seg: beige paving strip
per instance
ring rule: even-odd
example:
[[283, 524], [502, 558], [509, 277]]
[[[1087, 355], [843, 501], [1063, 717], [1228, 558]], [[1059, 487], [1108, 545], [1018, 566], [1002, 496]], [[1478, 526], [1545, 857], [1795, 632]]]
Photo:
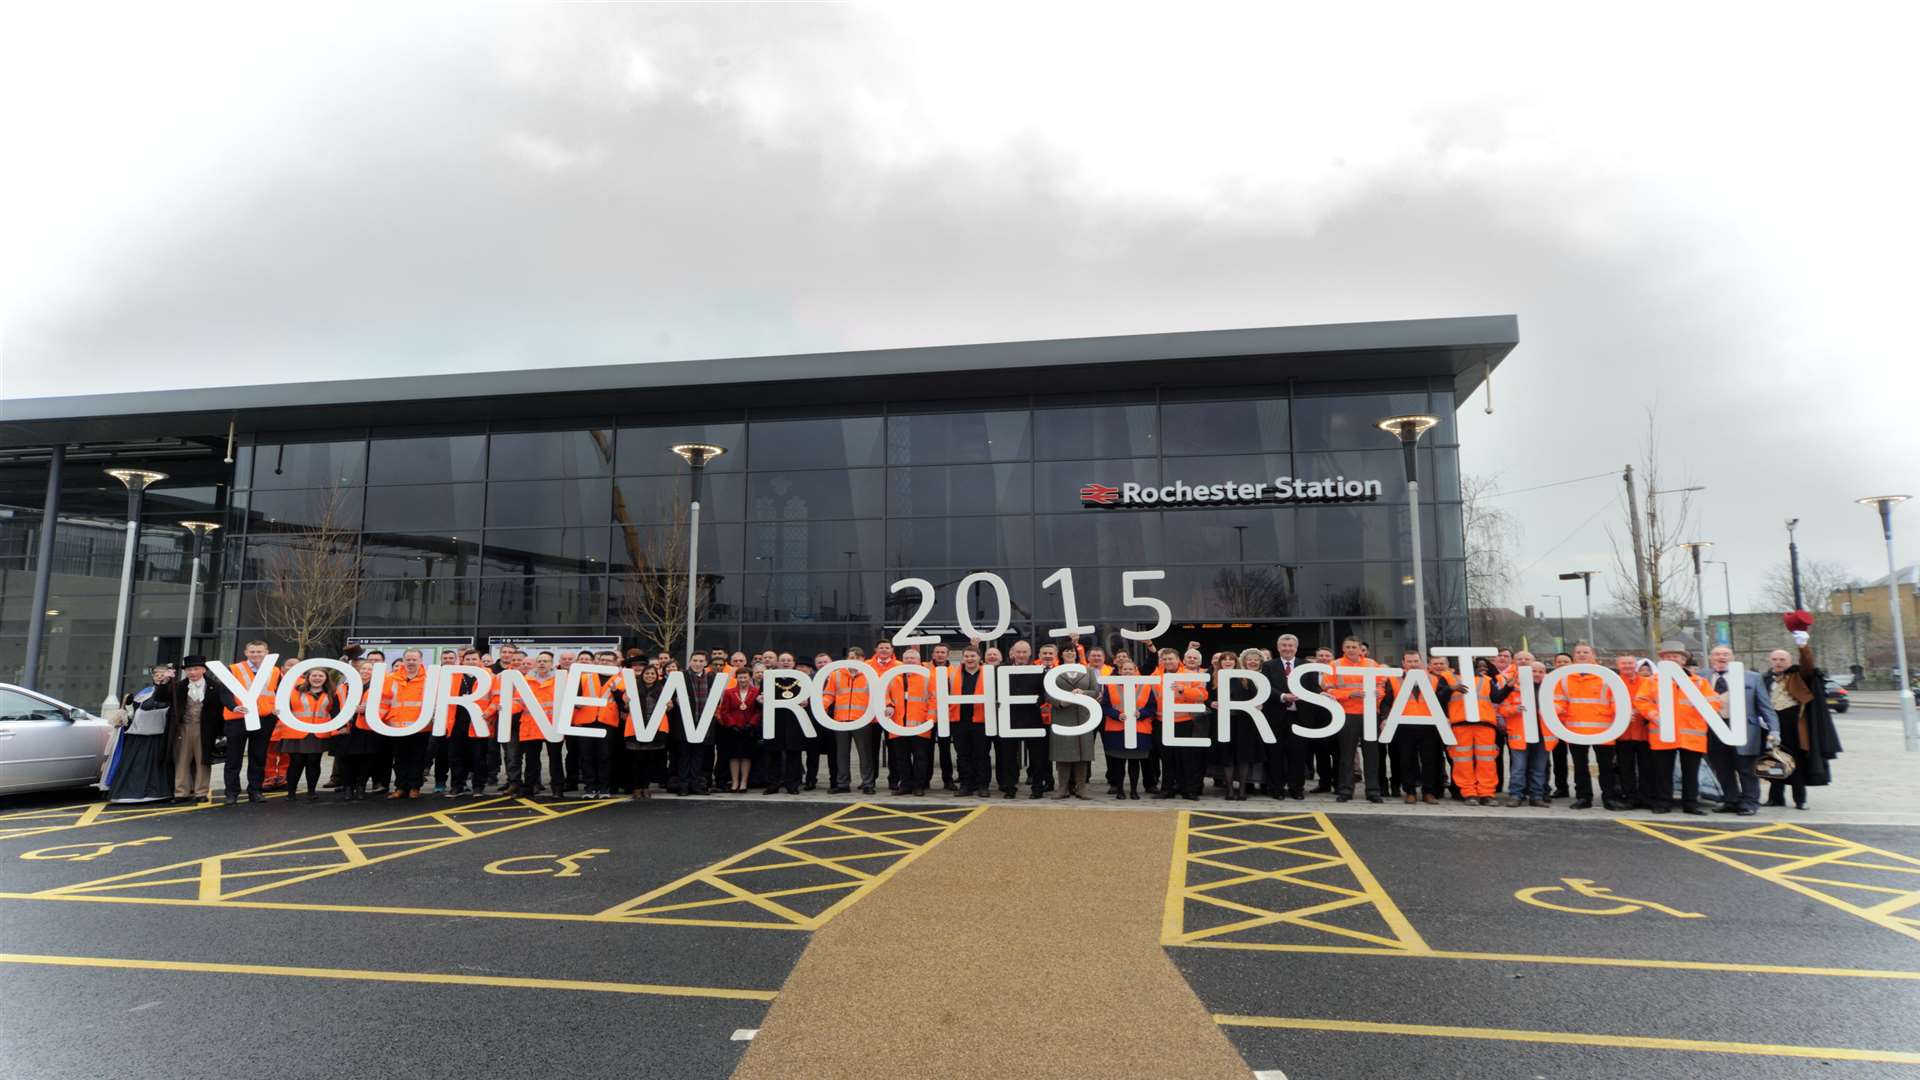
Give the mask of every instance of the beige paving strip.
[[1245, 1080], [1250, 1070], [1178, 973], [1160, 943], [1166, 874], [1175, 834], [1176, 814], [1031, 814], [996, 808], [984, 813], [816, 933], [764, 1021], [735, 1074], [736, 1080], [769, 1080], [1005, 1076], [1029, 1079], [1178, 1075], [1185, 1080]]

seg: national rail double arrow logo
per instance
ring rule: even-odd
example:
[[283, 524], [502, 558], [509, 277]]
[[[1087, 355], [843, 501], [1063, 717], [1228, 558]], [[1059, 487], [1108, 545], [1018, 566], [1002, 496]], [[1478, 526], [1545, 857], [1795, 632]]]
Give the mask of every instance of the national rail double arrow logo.
[[1086, 485], [1080, 489], [1080, 497], [1083, 504], [1090, 505], [1109, 506], [1117, 503], [1120, 493], [1118, 488], [1096, 483]]

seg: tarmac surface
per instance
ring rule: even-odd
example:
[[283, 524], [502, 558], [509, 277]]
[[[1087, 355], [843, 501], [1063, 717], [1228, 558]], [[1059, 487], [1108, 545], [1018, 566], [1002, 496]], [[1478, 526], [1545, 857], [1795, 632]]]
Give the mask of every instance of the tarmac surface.
[[39, 1077], [273, 1075], [462, 1077], [534, 1070], [572, 1077], [1076, 1075], [1171, 1077], [1220, 1075], [1223, 1060], [1255, 1077], [1920, 1077], [1920, 828], [1765, 812], [1756, 819], [1334, 804], [1330, 799], [1070, 804], [933, 797], [922, 800], [742, 796], [597, 802], [425, 797], [420, 801], [110, 808], [68, 796], [0, 799], [0, 963], [10, 993], [0, 1028], [0, 1075]]

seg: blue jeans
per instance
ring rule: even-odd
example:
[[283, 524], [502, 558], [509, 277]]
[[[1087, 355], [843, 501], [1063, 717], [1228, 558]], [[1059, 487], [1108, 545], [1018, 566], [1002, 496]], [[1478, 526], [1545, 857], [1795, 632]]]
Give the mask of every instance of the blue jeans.
[[1547, 793], [1549, 752], [1543, 743], [1537, 743], [1524, 747], [1510, 747], [1509, 795], [1514, 798], [1545, 798]]

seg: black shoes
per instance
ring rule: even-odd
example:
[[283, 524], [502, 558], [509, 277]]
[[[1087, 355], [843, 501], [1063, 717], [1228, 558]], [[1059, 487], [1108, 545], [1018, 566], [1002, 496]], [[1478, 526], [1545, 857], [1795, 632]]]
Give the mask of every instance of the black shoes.
[[1568, 808], [1574, 810], [1581, 810], [1590, 809], [1594, 806], [1591, 798], [1581, 798], [1570, 803]]
[[1384, 802], [1383, 797], [1378, 795], [1370, 795], [1366, 797], [1369, 803], [1380, 804]]
[[1352, 798], [1351, 794], [1345, 793], [1336, 795], [1336, 802], [1343, 803], [1350, 802]]
[[1702, 816], [1706, 816], [1708, 812], [1695, 805], [1687, 805], [1682, 807], [1682, 812], [1689, 815]]

